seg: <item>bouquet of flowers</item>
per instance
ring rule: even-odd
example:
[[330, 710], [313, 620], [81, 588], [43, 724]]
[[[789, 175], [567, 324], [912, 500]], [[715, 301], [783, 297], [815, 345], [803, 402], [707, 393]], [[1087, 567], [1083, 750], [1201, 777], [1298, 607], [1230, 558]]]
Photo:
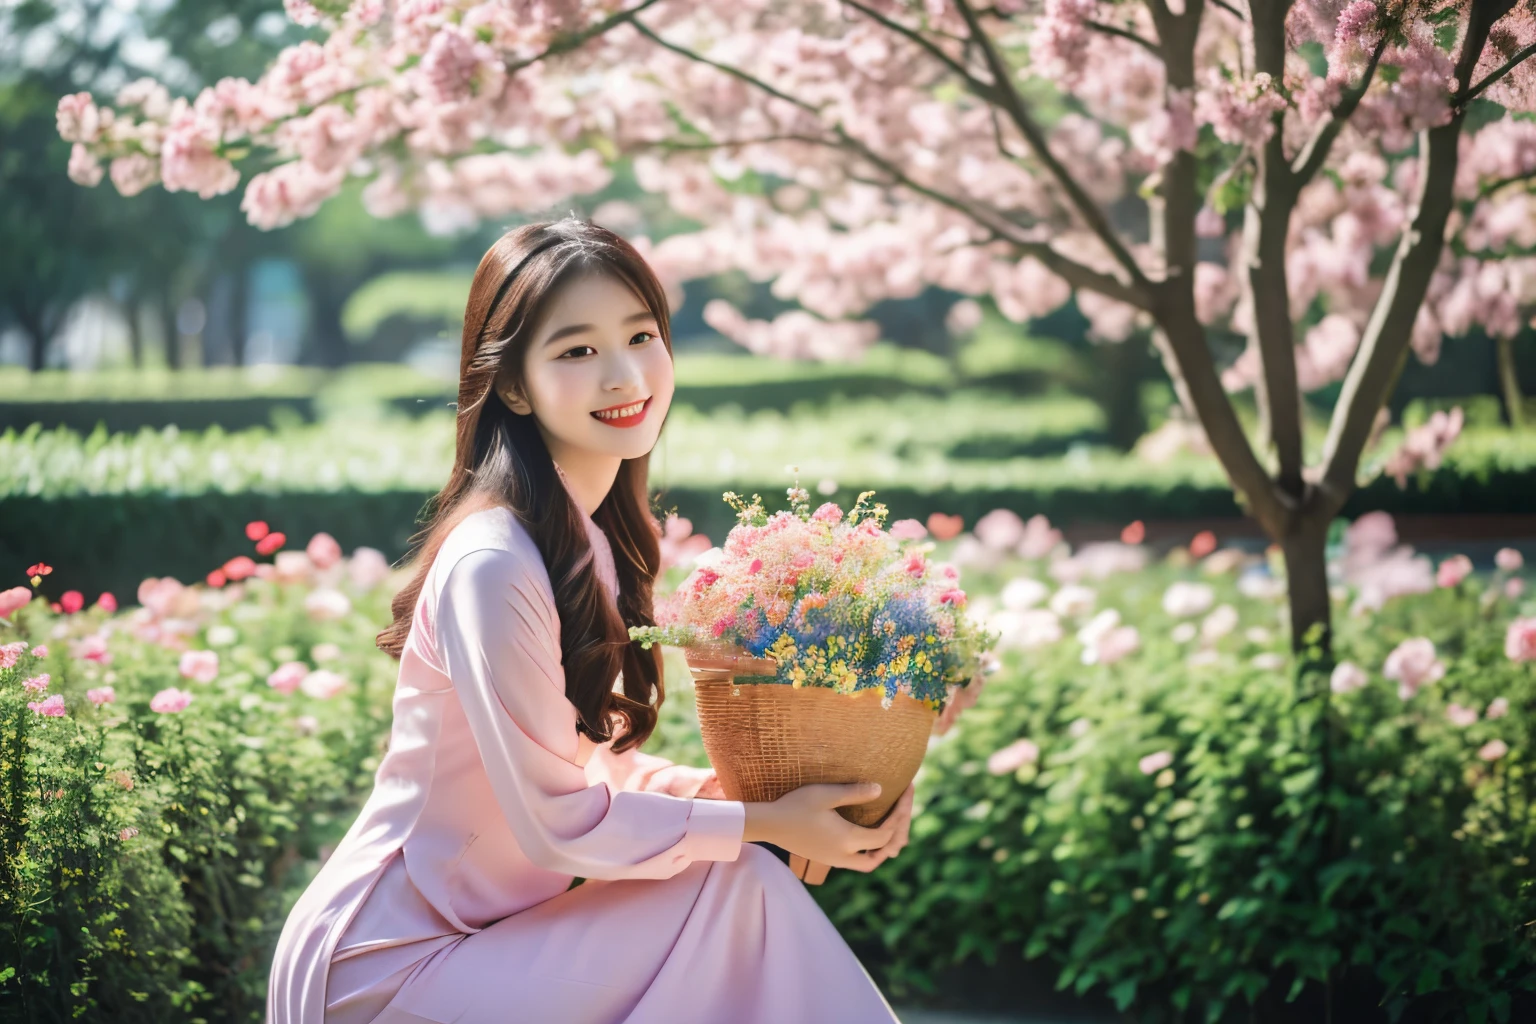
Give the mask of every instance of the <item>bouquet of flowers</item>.
[[630, 637], [648, 647], [655, 642], [684, 649], [694, 676], [702, 738], [727, 797], [768, 802], [800, 785], [816, 782], [881, 782], [881, 796], [869, 804], [839, 808], [846, 817], [866, 827], [881, 822], [917, 772], [935, 719], [958, 688], [970, 685], [995, 641], [967, 616], [957, 568], [928, 560], [934, 546], [916, 520], [903, 520], [885, 530], [886, 507], [864, 491], [848, 514], [832, 501], [811, 510], [808, 492], [797, 484], [787, 490], [791, 508], [769, 515], [755, 493], [750, 504], [732, 491], [723, 495], [739, 519], [720, 550], [702, 554], [678, 590], [657, 602], [656, 626], [630, 628]]

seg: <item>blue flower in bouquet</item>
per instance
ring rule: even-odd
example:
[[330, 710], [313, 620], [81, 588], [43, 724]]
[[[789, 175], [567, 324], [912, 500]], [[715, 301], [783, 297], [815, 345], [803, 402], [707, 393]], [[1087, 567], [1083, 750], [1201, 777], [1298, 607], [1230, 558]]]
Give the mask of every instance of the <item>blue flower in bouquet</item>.
[[875, 641], [875, 675], [881, 680], [887, 702], [898, 692], [905, 692], [932, 705], [945, 697], [946, 642], [925, 598], [920, 594], [894, 595], [872, 619], [871, 632]]

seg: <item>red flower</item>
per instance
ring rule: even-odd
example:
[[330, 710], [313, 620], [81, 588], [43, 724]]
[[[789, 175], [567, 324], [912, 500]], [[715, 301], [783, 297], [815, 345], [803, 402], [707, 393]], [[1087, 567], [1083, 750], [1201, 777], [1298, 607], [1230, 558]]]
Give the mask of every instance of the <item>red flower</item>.
[[26, 576], [39, 576], [51, 574], [52, 567], [40, 562], [29, 567], [26, 572]]
[[56, 613], [62, 613], [62, 605], [58, 602], [52, 602], [50, 605], [51, 610]]
[[286, 535], [280, 532], [273, 532], [265, 535], [256, 545], [257, 553], [264, 556], [271, 554], [282, 548], [286, 541]]
[[61, 596], [60, 603], [66, 613], [73, 614], [80, 611], [84, 605], [83, 593], [75, 590], [65, 591]]
[[1203, 558], [1213, 552], [1217, 546], [1217, 539], [1212, 531], [1204, 530], [1196, 534], [1190, 542], [1189, 549], [1192, 556], [1196, 558]]
[[219, 588], [223, 587], [227, 581], [227, 577], [223, 571], [216, 569], [209, 573], [206, 578], [207, 584], [212, 587]]
[[238, 581], [246, 578], [254, 574], [257, 564], [247, 556], [241, 555], [229, 560], [221, 569], [230, 581]]
[[109, 592], [103, 592], [98, 599], [97, 605], [109, 614], [117, 611], [118, 605], [113, 595]]
[[1145, 527], [1142, 521], [1138, 520], [1132, 522], [1121, 531], [1121, 542], [1130, 545], [1136, 545], [1142, 543], [1145, 538]]
[[246, 536], [252, 541], [259, 541], [266, 537], [270, 532], [268, 524], [263, 521], [252, 521], [247, 524], [245, 528]]

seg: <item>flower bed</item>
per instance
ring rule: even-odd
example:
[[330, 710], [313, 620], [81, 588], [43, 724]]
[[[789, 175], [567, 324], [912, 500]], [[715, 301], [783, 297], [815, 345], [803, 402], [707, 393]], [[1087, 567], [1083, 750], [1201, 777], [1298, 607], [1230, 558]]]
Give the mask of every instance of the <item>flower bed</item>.
[[[970, 609], [1002, 638], [992, 676], [949, 704], [919, 775], [911, 845], [872, 875], [836, 871], [815, 896], [897, 999], [914, 1000], [953, 963], [1028, 954], [1071, 989], [1101, 993], [1151, 1019], [1185, 1006], [1191, 1019], [1246, 1019], [1249, 1001], [1280, 1008], [1295, 987], [1294, 1020], [1322, 1019], [1322, 992], [1360, 986], [1390, 1009], [1516, 1020], [1536, 982], [1532, 743], [1536, 741], [1536, 611], [1512, 552], [1488, 578], [1455, 557], [1436, 565], [1394, 544], [1389, 519], [1364, 516], [1335, 552], [1338, 670], [1297, 693], [1274, 565], [1200, 535], [1158, 561], [1141, 543], [1090, 545], [1068, 556], [1051, 526], [994, 510], [967, 532], [937, 516], [929, 524], [949, 537], [933, 555], [964, 567]], [[365, 551], [346, 561], [327, 535], [294, 552], [269, 530], [252, 528], [209, 582], [145, 581], [134, 609], [65, 592], [35, 564], [42, 599], [11, 611], [18, 592], [0, 589], [0, 643], [0, 681], [0, 884], [7, 922], [0, 1002], [29, 1019], [258, 1021], [270, 947], [289, 904], [372, 784], [397, 666], [371, 645], [388, 614], [382, 559]], [[704, 764], [683, 657], [669, 651], [667, 699], [648, 750], [687, 764]], [[663, 540], [666, 556], [683, 563], [701, 550], [680, 525]], [[1333, 1019], [1368, 1020], [1340, 1003]]]

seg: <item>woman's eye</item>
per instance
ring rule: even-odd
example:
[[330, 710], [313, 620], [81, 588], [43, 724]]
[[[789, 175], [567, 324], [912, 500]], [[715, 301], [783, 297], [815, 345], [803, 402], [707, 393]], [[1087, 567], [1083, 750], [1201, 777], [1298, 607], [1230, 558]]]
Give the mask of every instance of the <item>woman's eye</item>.
[[574, 353], [578, 353], [585, 349], [589, 349], [591, 346], [578, 346], [569, 350], [562, 354], [561, 358], [572, 355]]
[[630, 340], [632, 344], [636, 338], [650, 339], [656, 337], [652, 332], [642, 331], [633, 336]]

